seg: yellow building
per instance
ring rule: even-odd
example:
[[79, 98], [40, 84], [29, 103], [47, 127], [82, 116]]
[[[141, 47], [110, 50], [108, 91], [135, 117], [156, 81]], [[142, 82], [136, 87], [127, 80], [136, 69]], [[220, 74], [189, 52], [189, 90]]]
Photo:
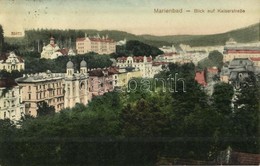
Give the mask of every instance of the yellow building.
[[45, 101], [50, 106], [54, 106], [57, 113], [57, 111], [59, 111], [64, 108], [64, 103], [63, 82], [63, 75], [59, 73], [52, 73], [48, 72], [46, 73], [42, 73], [31, 75], [27, 75], [23, 77], [15, 79], [18, 84], [22, 89], [22, 99], [25, 104], [25, 114], [28, 114], [33, 116], [37, 116], [37, 114], [38, 104]]
[[80, 54], [84, 54], [90, 52], [95, 52], [99, 54], [110, 54], [115, 52], [116, 50], [116, 42], [112, 39], [108, 38], [108, 36], [104, 37], [105, 36], [101, 37], [98, 35], [94, 37], [89, 37], [85, 36], [84, 38], [77, 38], [76, 41], [76, 45], [77, 53]]
[[128, 85], [128, 81], [133, 78], [140, 78], [142, 77], [142, 73], [141, 70], [136, 70], [138, 71], [134, 71], [126, 72], [128, 71], [120, 72], [118, 75], [118, 81], [117, 86], [119, 87], [123, 87]]

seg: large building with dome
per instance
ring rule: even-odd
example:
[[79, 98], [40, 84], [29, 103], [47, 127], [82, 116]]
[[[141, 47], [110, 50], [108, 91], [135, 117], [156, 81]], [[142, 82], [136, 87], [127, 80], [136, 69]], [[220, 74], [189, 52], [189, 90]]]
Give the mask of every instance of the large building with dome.
[[82, 60], [80, 64], [80, 71], [75, 71], [74, 64], [70, 59], [66, 66], [66, 73], [51, 73], [51, 70], [44, 73], [30, 74], [25, 75], [22, 77], [16, 79], [16, 81], [21, 88], [22, 94], [22, 100], [25, 105], [25, 114], [35, 116], [37, 116], [38, 107], [40, 103], [45, 102], [50, 106], [54, 106], [56, 113], [65, 108], [69, 108], [73, 107], [78, 103], [87, 104], [89, 99], [88, 96], [88, 81], [87, 64], [85, 60]]
[[44, 44], [41, 54], [41, 58], [50, 59], [55, 59], [60, 56], [67, 55], [73, 56], [76, 55], [72, 49], [70, 48], [71, 49], [63, 48], [61, 49], [56, 43], [55, 45], [55, 40], [52, 36], [50, 39], [50, 43], [47, 45], [45, 46]]

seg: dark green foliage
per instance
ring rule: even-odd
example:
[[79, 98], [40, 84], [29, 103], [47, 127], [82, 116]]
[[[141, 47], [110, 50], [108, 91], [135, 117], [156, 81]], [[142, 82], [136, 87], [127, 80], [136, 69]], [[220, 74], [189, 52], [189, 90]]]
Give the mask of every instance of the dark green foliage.
[[37, 106], [38, 107], [37, 112], [37, 116], [40, 116], [51, 115], [55, 113], [55, 108], [54, 106], [50, 106], [46, 103], [48, 102], [43, 101], [45, 102], [38, 103]]
[[210, 67], [218, 67], [219, 69], [222, 68], [223, 64], [223, 54], [217, 51], [212, 51], [211, 53], [210, 51], [208, 58], [205, 59], [199, 62], [198, 65], [199, 68], [202, 69]]
[[153, 58], [158, 55], [163, 54], [163, 52], [159, 49], [158, 48], [144, 43], [136, 40], [129, 40], [131, 41], [127, 41], [126, 45], [122, 46], [117, 46], [116, 50], [116, 54], [113, 54], [112, 57], [116, 58], [122, 56], [132, 56], [130, 55], [137, 56], [152, 56]]
[[111, 60], [110, 62], [110, 57], [107, 55], [99, 55], [95, 53], [88, 53], [83, 55], [77, 56], [70, 56], [72, 57], [66, 56], [61, 56], [55, 59], [45, 59], [35, 58], [39, 55], [36, 53], [34, 54], [25, 54], [25, 65], [26, 67], [25, 72], [28, 73], [32, 73], [45, 72], [49, 69], [51, 72], [60, 73], [65, 73], [66, 71], [66, 66], [67, 62], [71, 59], [71, 60], [74, 64], [74, 68], [76, 72], [80, 70], [80, 63], [83, 59], [87, 62], [88, 68], [102, 68], [111, 66], [112, 62]]
[[[182, 81], [175, 92], [163, 91], [161, 84], [156, 91], [143, 91], [138, 87], [136, 91], [124, 92], [110, 92], [98, 97], [94, 97], [88, 105], [78, 104], [73, 108], [63, 110], [59, 113], [48, 116], [40, 116], [36, 118], [26, 117], [21, 121], [21, 127], [17, 128], [8, 120], [0, 120], [0, 165], [7, 165], [154, 165], [158, 161], [158, 157], [165, 156], [176, 158], [213, 161], [220, 152], [229, 146], [236, 151], [255, 153], [259, 153], [259, 86], [257, 82], [252, 86], [244, 87], [240, 90], [240, 94], [235, 102], [235, 107], [231, 108], [231, 100], [234, 93], [231, 85], [222, 83], [215, 86], [213, 96], [208, 96], [194, 80], [194, 64], [170, 64], [169, 71], [164, 71], [155, 77], [160, 78], [167, 78], [171, 75], [178, 73], [178, 78], [185, 80], [185, 93], [182, 89]], [[137, 83], [141, 84], [141, 79], [136, 79]], [[49, 109], [45, 108], [44, 113]]]

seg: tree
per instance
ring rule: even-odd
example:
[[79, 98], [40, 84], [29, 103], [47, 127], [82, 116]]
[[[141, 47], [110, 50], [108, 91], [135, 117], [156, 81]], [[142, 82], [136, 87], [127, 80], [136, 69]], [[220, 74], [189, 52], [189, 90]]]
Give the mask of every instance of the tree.
[[239, 151], [247, 152], [252, 153], [259, 153], [259, 148], [260, 144], [259, 137], [259, 119], [260, 111], [259, 113], [260, 103], [260, 96], [259, 98], [260, 90], [260, 86], [259, 82], [255, 81], [252, 85], [248, 86], [241, 86], [241, 89], [236, 92], [236, 100], [234, 103], [234, 114], [232, 118], [231, 117], [232, 123], [232, 131], [231, 129], [233, 139], [234, 139], [231, 143], [231, 147], [236, 150]]
[[219, 83], [214, 86], [214, 91], [212, 95], [213, 102], [213, 106], [216, 111], [224, 115], [229, 115], [231, 112], [231, 104], [234, 93], [233, 86], [229, 84], [225, 83]]
[[198, 63], [198, 67], [202, 69], [210, 67], [214, 67], [215, 66], [219, 68], [222, 68], [223, 64], [223, 54], [218, 51], [215, 50], [215, 51], [210, 52], [208, 58], [207, 58], [203, 60]]
[[4, 32], [1, 24], [0, 27], [0, 55], [3, 51], [4, 43]]
[[54, 106], [50, 106], [46, 103], [48, 102], [43, 101], [45, 102], [41, 102], [37, 104], [38, 107], [37, 112], [37, 116], [41, 116], [50, 115], [55, 113], [55, 108]]

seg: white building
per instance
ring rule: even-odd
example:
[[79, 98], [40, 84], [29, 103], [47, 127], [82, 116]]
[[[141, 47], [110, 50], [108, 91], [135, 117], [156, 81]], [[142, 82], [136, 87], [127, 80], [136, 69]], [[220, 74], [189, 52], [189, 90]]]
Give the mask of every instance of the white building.
[[14, 80], [6, 79], [1, 79], [0, 82], [0, 119], [9, 119], [16, 123], [17, 122], [18, 122], [25, 113], [24, 110], [24, 106], [22, 103], [21, 91], [19, 87], [15, 82]]
[[226, 44], [224, 48], [223, 55], [223, 62], [230, 62], [234, 59], [239, 58], [256, 58], [260, 57], [260, 42], [250, 43], [238, 43], [236, 42], [232, 39], [230, 39], [230, 40], [226, 42]]
[[62, 56], [63, 54], [59, 51], [60, 49], [58, 45], [56, 43], [55, 45], [55, 40], [52, 36], [50, 39], [50, 43], [48, 45], [44, 46], [43, 47], [41, 55], [41, 58], [50, 59], [54, 59], [58, 57], [58, 56]]
[[89, 99], [88, 98], [88, 81], [87, 64], [85, 60], [82, 60], [80, 64], [80, 72], [75, 72], [73, 62], [69, 61], [66, 66], [67, 67], [64, 82], [65, 86], [64, 89], [65, 93], [64, 100], [64, 107], [74, 107], [76, 103], [81, 103], [85, 105], [87, 104]]
[[142, 73], [142, 77], [151, 78], [153, 77], [152, 66], [152, 57], [140, 56], [129, 56], [127, 57], [121, 57], [117, 58], [117, 67], [121, 68], [128, 67], [134, 68], [141, 71]]
[[21, 57], [17, 56], [16, 56], [14, 52], [11, 52], [0, 56], [0, 70], [5, 70], [9, 72], [14, 71], [12, 70], [17, 70], [19, 71], [24, 70], [24, 61]]
[[175, 47], [174, 46], [175, 45], [170, 46], [165, 46], [158, 48], [165, 53], [176, 53], [177, 52]]

